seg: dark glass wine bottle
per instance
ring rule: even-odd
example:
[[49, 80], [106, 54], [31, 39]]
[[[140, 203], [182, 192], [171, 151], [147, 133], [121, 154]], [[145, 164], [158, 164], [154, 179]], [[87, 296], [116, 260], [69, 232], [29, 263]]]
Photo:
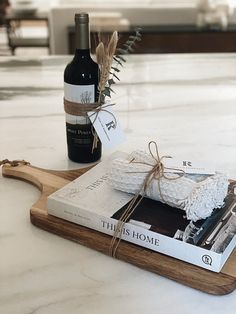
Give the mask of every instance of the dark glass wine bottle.
[[[86, 106], [86, 103], [95, 103], [98, 99], [98, 92], [99, 70], [98, 65], [92, 59], [90, 55], [89, 19], [88, 13], [81, 13], [79, 14], [75, 14], [75, 36], [76, 48], [74, 58], [66, 67], [64, 73], [64, 95], [65, 99], [71, 102], [82, 103]], [[96, 147], [92, 150], [94, 138], [92, 130], [92, 126], [88, 117], [84, 116], [76, 116], [66, 113], [66, 128], [67, 138], [68, 158], [74, 161], [84, 163], [97, 161], [101, 156], [101, 143], [99, 139]]]

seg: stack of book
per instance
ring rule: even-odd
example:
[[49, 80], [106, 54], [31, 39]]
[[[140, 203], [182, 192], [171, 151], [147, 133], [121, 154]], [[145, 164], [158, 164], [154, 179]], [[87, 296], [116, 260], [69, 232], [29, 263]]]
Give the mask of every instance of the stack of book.
[[[211, 216], [206, 219], [193, 222], [186, 219], [185, 212], [180, 209], [174, 208], [160, 202], [145, 198], [141, 202], [129, 219], [123, 226], [120, 235], [122, 239], [135, 244], [176, 258], [199, 266], [215, 272], [219, 272], [236, 245], [236, 237], [235, 232], [236, 220], [235, 216], [236, 206], [236, 199], [235, 192], [236, 182], [232, 181], [229, 185], [228, 195], [222, 208], [214, 210]], [[115, 153], [107, 160], [101, 162], [90, 170], [48, 197], [48, 214], [61, 218], [66, 220], [98, 231], [113, 236], [119, 219], [134, 195], [113, 189], [109, 184], [109, 171], [112, 160], [123, 155], [125, 153]]]

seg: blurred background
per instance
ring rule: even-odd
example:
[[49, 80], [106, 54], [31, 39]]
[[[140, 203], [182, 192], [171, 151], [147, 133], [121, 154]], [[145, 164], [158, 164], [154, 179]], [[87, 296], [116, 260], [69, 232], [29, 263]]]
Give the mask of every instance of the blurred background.
[[0, 56], [9, 55], [31, 55], [68, 54], [74, 54], [74, 14], [83, 11], [88, 12], [90, 16], [91, 42], [93, 51], [97, 43], [99, 34], [109, 34], [115, 30], [119, 30], [120, 42], [125, 41], [138, 25], [143, 30], [142, 44], [136, 48], [135, 53], [163, 53], [220, 52], [236, 52], [236, 0], [31, 0], [0, 0]]

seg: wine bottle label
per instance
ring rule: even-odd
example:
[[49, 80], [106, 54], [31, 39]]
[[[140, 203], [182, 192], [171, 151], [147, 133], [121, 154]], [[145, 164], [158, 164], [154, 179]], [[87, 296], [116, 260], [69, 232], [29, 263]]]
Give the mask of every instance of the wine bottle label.
[[92, 133], [91, 126], [86, 124], [80, 125], [82, 124], [78, 125], [67, 123], [66, 124], [67, 138], [68, 144], [73, 146], [74, 148], [82, 146], [91, 146], [93, 141], [93, 135]]
[[[74, 85], [64, 82], [64, 96], [66, 100], [73, 102], [84, 103], [86, 107], [86, 103], [93, 103], [95, 100], [95, 85]], [[70, 114], [66, 114], [66, 122], [72, 124], [90, 124], [90, 120], [86, 117], [82, 116], [75, 116]]]

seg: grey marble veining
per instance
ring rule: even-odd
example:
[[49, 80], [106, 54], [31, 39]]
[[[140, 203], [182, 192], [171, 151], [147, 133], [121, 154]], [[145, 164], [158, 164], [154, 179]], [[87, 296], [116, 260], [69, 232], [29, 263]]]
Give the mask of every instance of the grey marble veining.
[[[117, 313], [146, 313], [151, 314], [162, 313], [197, 314], [201, 313], [218, 314], [234, 314], [236, 306], [235, 292], [227, 296], [216, 297], [202, 293], [169, 280], [108, 257], [38, 229], [29, 223], [29, 209], [39, 196], [37, 189], [27, 183], [0, 177], [0, 313], [9, 314], [32, 314]], [[151, 139], [158, 142], [160, 153], [212, 163], [219, 169], [226, 171], [230, 177], [236, 179], [236, 54], [183, 54], [181, 55], [157, 55], [129, 56], [120, 76], [121, 82], [114, 86], [113, 100], [116, 104], [115, 108], [127, 138], [126, 142], [117, 148], [128, 152], [136, 148], [147, 149], [147, 144]], [[77, 168], [81, 166], [68, 160], [66, 152], [65, 127], [63, 107], [63, 70], [70, 57], [54, 57], [32, 58], [0, 57], [0, 159], [26, 159], [36, 166], [52, 169], [68, 169]], [[112, 152], [104, 150], [103, 157]]]

